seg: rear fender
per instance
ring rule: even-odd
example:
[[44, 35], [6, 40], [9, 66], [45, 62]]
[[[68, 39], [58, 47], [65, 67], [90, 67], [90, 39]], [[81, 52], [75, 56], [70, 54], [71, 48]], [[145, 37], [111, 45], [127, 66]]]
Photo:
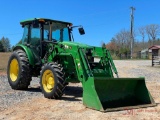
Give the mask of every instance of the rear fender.
[[25, 51], [26, 54], [29, 60], [29, 64], [33, 66], [35, 65], [34, 56], [31, 50], [32, 49], [30, 49], [26, 46], [18, 44], [18, 45], [15, 46], [13, 50], [14, 51], [18, 50], [16, 49], [20, 49], [24, 51]]

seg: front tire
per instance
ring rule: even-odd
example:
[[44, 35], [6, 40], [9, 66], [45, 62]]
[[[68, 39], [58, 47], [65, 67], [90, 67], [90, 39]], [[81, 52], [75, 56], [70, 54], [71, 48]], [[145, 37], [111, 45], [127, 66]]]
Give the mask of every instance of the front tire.
[[24, 51], [19, 49], [19, 50], [14, 51], [10, 57], [8, 63], [7, 69], [7, 73], [8, 81], [12, 89], [20, 90], [21, 89], [27, 89], [30, 84], [31, 78], [29, 64], [28, 58], [25, 52]]
[[62, 72], [62, 68], [57, 65], [59, 64], [55, 63], [49, 63], [45, 64], [42, 68], [42, 69], [40, 73], [41, 74], [40, 77], [40, 84], [42, 92], [46, 98], [52, 99], [52, 98], [56, 99], [61, 97], [62, 96], [66, 85], [65, 82], [64, 77], [64, 73]]

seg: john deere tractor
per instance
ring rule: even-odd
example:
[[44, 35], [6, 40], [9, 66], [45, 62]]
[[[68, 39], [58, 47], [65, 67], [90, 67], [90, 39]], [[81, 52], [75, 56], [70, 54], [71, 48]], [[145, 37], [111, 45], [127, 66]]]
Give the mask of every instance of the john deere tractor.
[[[110, 54], [106, 48], [100, 47], [91, 46], [80, 43], [74, 42], [73, 36], [72, 32], [73, 28], [78, 27], [79, 32], [82, 36], [85, 33], [83, 27], [79, 26], [73, 26], [72, 23], [48, 19], [40, 18], [31, 19], [22, 21], [20, 23], [24, 29], [23, 37], [21, 42], [14, 47], [13, 52], [9, 59], [8, 64], [8, 68], [7, 73], [8, 77], [8, 81], [11, 87], [16, 90], [22, 90], [27, 89], [30, 84], [32, 77], [40, 77], [40, 85], [42, 92], [46, 98], [52, 99], [50, 98], [56, 99], [61, 98], [64, 92], [66, 86], [68, 82], [75, 82], [73, 83], [81, 82], [83, 89], [83, 104], [87, 107], [102, 111], [108, 111], [121, 110], [144, 107], [154, 106], [156, 105], [154, 101], [146, 87], [144, 78], [118, 78], [118, 72], [117, 71]], [[114, 78], [113, 71], [117, 77], [117, 78]]]

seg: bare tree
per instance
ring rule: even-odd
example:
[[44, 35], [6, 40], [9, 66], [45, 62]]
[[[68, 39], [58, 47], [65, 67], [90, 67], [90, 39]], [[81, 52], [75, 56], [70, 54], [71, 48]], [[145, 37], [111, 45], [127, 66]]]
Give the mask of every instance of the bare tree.
[[[160, 32], [160, 26], [157, 24], [149, 24], [151, 25], [147, 25], [146, 28], [146, 32], [148, 36], [148, 37], [150, 41], [152, 39], [152, 44], [153, 46], [154, 42], [159, 34]], [[151, 39], [150, 39], [150, 38], [151, 38]]]
[[144, 43], [146, 31], [146, 27], [143, 26], [138, 29], [139, 33], [142, 38], [143, 50], [145, 48]]
[[122, 30], [118, 33], [115, 35], [116, 43], [117, 41], [118, 45], [120, 45], [122, 47], [128, 47], [130, 43], [130, 32], [124, 29]]

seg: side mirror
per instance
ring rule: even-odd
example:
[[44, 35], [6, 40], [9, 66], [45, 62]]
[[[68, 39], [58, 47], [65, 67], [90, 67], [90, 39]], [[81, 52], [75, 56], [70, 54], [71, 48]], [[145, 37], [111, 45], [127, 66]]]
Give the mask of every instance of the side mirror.
[[84, 35], [85, 33], [84, 29], [82, 28], [84, 27], [79, 27], [81, 28], [78, 28], [80, 35]]
[[35, 19], [32, 23], [33, 28], [39, 28], [39, 21]]

